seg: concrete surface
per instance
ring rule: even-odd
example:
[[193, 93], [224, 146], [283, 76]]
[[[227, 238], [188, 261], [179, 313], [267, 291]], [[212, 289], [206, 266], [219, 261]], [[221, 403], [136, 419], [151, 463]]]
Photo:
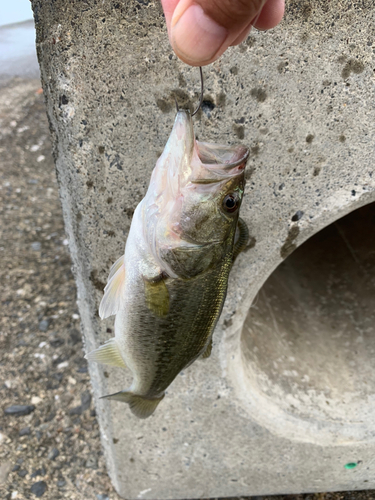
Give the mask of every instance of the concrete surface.
[[[284, 22], [270, 33], [253, 33], [243, 45], [230, 50], [206, 71], [204, 107], [195, 120], [197, 136], [205, 140], [228, 143], [242, 141], [251, 147], [247, 189], [242, 215], [249, 224], [251, 236], [247, 251], [240, 256], [231, 274], [228, 297], [215, 337], [213, 354], [209, 360], [197, 362], [177, 378], [153, 418], [138, 422], [122, 404], [98, 400], [98, 396], [126, 388], [131, 378], [125, 371], [92, 365], [90, 371], [108, 468], [117, 491], [126, 498], [165, 499], [235, 496], [373, 488], [375, 407], [371, 381], [374, 377], [371, 362], [373, 327], [369, 290], [373, 294], [373, 250], [369, 241], [356, 231], [356, 224], [340, 218], [375, 201], [374, 178], [374, 8], [370, 2], [323, 2], [289, 1]], [[144, 195], [152, 169], [168, 137], [174, 119], [174, 94], [182, 106], [195, 106], [199, 86], [197, 70], [186, 67], [176, 59], [170, 49], [158, 3], [133, 1], [74, 4], [58, 1], [34, 0], [38, 53], [52, 136], [66, 227], [78, 290], [79, 308], [88, 351], [112, 336], [112, 319], [100, 323], [97, 311], [109, 268], [122, 252], [134, 208]], [[322, 254], [318, 240], [311, 240], [277, 268], [304, 241], [333, 223], [337, 231], [327, 229], [330, 242]], [[357, 216], [366, 220], [363, 232], [372, 232], [373, 222], [371, 207]], [[356, 263], [344, 276], [345, 262]], [[317, 266], [318, 259], [326, 259], [324, 266]]]

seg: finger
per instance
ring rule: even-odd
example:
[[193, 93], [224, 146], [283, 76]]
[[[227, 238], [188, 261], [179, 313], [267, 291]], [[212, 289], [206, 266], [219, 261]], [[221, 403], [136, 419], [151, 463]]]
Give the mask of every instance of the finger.
[[245, 29], [241, 31], [241, 32], [237, 37], [231, 44], [231, 46], [235, 46], [241, 44], [248, 36], [250, 32], [253, 27], [253, 21], [251, 21], [245, 28]]
[[276, 1], [268, 0], [262, 9], [254, 20], [249, 23], [246, 27], [237, 37], [231, 44], [233, 46], [241, 44], [245, 40], [246, 40], [253, 27], [259, 30], [267, 30], [272, 28], [278, 24], [281, 20], [284, 14], [285, 5], [283, 1], [281, 2]]
[[[187, 63], [195, 66], [208, 64], [216, 59], [241, 35], [265, 4], [267, 0], [180, 0], [176, 5], [176, 0], [162, 0], [166, 15], [167, 25], [169, 25], [169, 34], [172, 46], [178, 56]], [[262, 26], [271, 27], [272, 23], [276, 24], [281, 19], [283, 10], [284, 0], [268, 0], [266, 15], [262, 17]], [[272, 16], [270, 21], [267, 20], [267, 12]], [[169, 16], [173, 10], [172, 18]]]
[[172, 17], [176, 7], [180, 0], [161, 0], [161, 2], [165, 16], [165, 17], [168, 33], [170, 36], [170, 26]]
[[268, 0], [265, 4], [260, 13], [259, 16], [254, 25], [258, 30], [267, 30], [272, 28], [276, 26], [281, 20], [284, 14], [285, 6], [284, 0]]

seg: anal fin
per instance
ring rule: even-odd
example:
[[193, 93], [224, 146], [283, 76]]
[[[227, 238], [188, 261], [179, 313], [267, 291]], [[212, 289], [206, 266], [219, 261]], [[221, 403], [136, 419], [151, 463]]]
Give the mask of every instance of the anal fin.
[[212, 350], [213, 344], [212, 335], [207, 346], [205, 350], [201, 356], [204, 360], [205, 359], [209, 357], [210, 357]]
[[113, 339], [108, 340], [105, 344], [85, 355], [85, 358], [89, 360], [108, 365], [117, 367], [126, 368], [126, 366], [121, 355], [115, 338], [111, 338]]
[[164, 397], [164, 393], [160, 398], [147, 398], [133, 393], [129, 391], [121, 391], [111, 395], [103, 396], [101, 399], [105, 398], [128, 403], [131, 410], [134, 415], [141, 419], [148, 418], [155, 410], [158, 405]]

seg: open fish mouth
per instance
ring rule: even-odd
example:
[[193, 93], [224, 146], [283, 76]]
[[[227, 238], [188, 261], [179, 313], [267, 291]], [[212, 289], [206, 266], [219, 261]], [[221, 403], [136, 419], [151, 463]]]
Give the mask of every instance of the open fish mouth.
[[[213, 184], [234, 177], [238, 176], [243, 174], [249, 154], [249, 149], [243, 145], [235, 146], [229, 146], [195, 141], [195, 153], [192, 160], [193, 165], [192, 172], [193, 174], [190, 182], [194, 184]], [[194, 163], [199, 163], [200, 168], [194, 168]]]
[[196, 142], [198, 149], [198, 154], [201, 161], [207, 168], [212, 167], [222, 170], [229, 170], [242, 164], [245, 164], [249, 154], [249, 149], [243, 145], [233, 146], [229, 146], [197, 141]]

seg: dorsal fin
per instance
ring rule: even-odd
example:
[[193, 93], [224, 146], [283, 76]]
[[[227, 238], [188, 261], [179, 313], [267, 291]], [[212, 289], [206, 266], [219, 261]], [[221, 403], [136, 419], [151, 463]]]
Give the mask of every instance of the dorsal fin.
[[99, 307], [99, 315], [102, 320], [112, 315], [117, 314], [120, 306], [123, 293], [123, 288], [125, 281], [125, 275], [124, 256], [123, 256], [115, 262], [110, 271], [108, 282], [104, 290], [104, 295]]

